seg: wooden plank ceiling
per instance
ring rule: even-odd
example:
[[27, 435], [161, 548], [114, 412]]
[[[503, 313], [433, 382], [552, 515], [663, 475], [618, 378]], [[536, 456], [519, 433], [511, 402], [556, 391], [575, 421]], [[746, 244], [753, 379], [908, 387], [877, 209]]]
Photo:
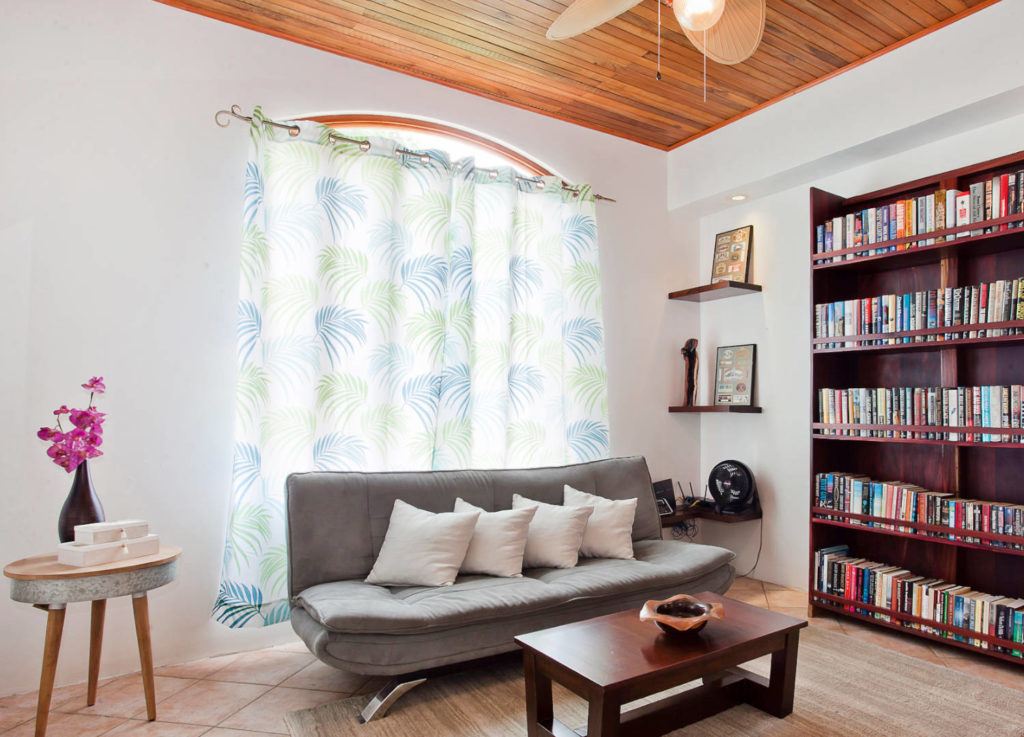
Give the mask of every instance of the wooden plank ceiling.
[[667, 150], [975, 11], [998, 0], [767, 0], [767, 20], [762, 44], [750, 59], [733, 67], [707, 62], [707, 102], [703, 98], [703, 56], [687, 41], [670, 9], [662, 6], [662, 80], [656, 80], [658, 0], [645, 0], [623, 15], [583, 35], [564, 41], [548, 41], [544, 32], [570, 0], [158, 0], [180, 8], [445, 85]]

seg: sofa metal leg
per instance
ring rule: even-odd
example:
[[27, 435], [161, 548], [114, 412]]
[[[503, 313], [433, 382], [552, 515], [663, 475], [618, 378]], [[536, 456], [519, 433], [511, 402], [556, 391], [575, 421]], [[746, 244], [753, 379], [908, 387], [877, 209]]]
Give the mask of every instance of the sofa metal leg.
[[415, 677], [411, 679], [407, 677], [398, 677], [389, 681], [383, 688], [378, 691], [363, 710], [358, 718], [359, 723], [364, 723], [384, 717], [393, 704], [402, 696], [413, 688], [428, 680], [424, 677]]

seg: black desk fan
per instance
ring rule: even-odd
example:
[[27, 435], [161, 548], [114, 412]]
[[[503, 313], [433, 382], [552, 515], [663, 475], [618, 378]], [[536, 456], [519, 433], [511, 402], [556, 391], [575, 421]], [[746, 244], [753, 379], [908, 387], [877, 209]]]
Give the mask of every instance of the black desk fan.
[[715, 501], [715, 511], [721, 514], [738, 514], [760, 511], [758, 495], [753, 475], [749, 468], [741, 462], [734, 460], [719, 462], [712, 470], [708, 482], [708, 488]]

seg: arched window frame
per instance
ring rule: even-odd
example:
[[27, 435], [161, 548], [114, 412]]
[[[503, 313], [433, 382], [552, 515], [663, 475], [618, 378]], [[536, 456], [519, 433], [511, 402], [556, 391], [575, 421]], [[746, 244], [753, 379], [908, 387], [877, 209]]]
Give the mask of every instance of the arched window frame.
[[522, 153], [485, 136], [453, 126], [437, 122], [407, 117], [376, 114], [340, 114], [334, 115], [314, 116], [306, 118], [342, 131], [347, 129], [364, 128], [393, 129], [444, 136], [463, 141], [492, 152], [506, 159], [524, 173], [531, 176], [558, 176], [546, 167]]

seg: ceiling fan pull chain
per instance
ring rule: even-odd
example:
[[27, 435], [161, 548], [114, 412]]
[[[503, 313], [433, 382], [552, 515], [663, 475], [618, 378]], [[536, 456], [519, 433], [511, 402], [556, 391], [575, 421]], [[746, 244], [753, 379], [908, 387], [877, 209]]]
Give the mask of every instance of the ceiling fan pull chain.
[[662, 78], [661, 71], [661, 8], [662, 3], [661, 0], [656, 1], [658, 12], [657, 16], [658, 28], [658, 37], [657, 60], [657, 69], [656, 78], [659, 82]]

